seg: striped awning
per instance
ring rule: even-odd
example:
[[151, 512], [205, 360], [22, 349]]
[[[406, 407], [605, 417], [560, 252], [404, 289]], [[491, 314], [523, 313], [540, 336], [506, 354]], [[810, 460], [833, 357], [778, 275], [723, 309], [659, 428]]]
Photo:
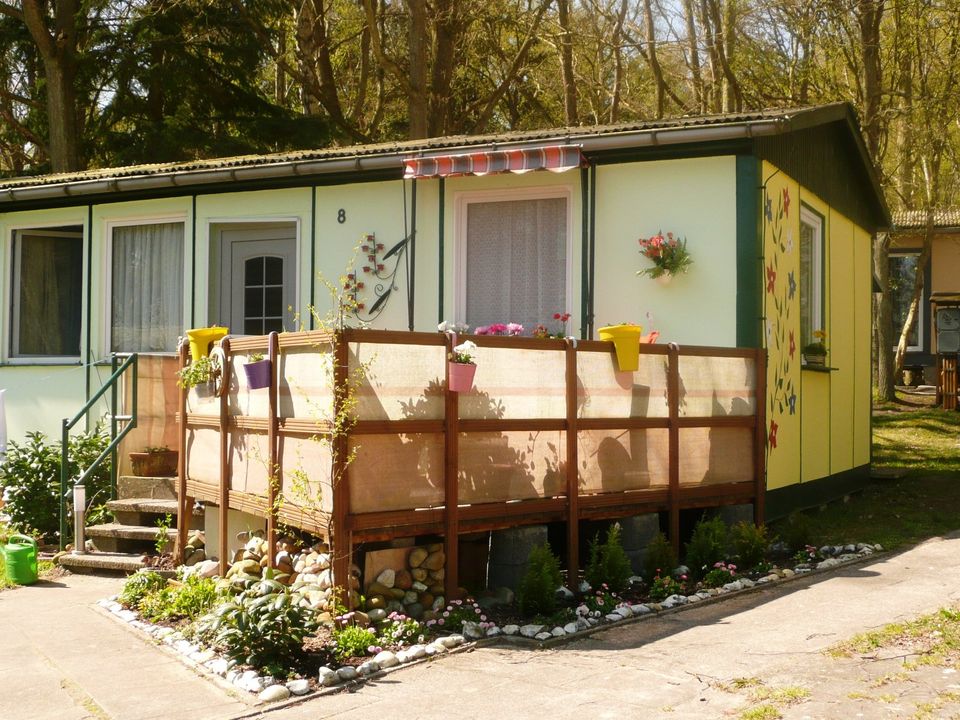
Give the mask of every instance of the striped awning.
[[536, 170], [548, 170], [554, 172], [561, 172], [580, 167], [584, 161], [579, 146], [548, 146], [538, 148], [489, 151], [465, 154], [404, 159], [404, 179], [442, 177], [448, 177], [462, 175], [482, 175], [507, 172], [520, 174]]

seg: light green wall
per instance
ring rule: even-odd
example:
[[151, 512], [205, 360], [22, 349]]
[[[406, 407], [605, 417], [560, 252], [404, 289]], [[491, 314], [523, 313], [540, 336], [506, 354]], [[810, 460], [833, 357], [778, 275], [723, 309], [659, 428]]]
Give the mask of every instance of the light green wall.
[[[736, 160], [730, 156], [600, 166], [597, 172], [595, 326], [629, 322], [641, 323], [646, 331], [660, 330], [662, 340], [686, 344], [736, 346]], [[673, 277], [667, 286], [635, 272], [651, 265], [639, 252], [638, 238], [652, 236], [659, 231], [671, 232], [685, 238], [694, 263], [687, 274]]]

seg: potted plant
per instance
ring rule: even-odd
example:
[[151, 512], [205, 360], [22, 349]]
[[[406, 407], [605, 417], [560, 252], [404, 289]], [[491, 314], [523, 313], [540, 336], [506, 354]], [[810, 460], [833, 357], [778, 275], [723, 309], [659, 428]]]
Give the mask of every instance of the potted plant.
[[598, 328], [598, 334], [601, 340], [613, 342], [616, 354], [617, 362], [620, 372], [632, 372], [637, 370], [639, 366], [639, 348], [642, 326], [630, 323], [624, 323], [616, 325]]
[[815, 367], [824, 367], [826, 364], [827, 353], [826, 338], [826, 332], [823, 330], [815, 330], [813, 334], [815, 341], [808, 344], [802, 349], [804, 365]]
[[638, 271], [636, 275], [644, 275], [667, 282], [675, 275], [687, 272], [693, 262], [686, 246], [686, 239], [679, 240], [670, 231], [665, 236], [660, 232], [649, 238], [639, 238], [640, 250], [642, 255], [653, 262], [653, 266]]
[[454, 392], [468, 392], [472, 389], [476, 366], [472, 352], [477, 349], [477, 345], [468, 340], [454, 347], [448, 358], [448, 377], [449, 389]]
[[148, 447], [140, 452], [130, 452], [129, 456], [132, 466], [132, 471], [134, 475], [142, 477], [172, 477], [177, 475], [178, 451], [172, 450], [165, 446], [159, 447]]
[[178, 378], [177, 383], [179, 387], [187, 389], [208, 383], [212, 380], [219, 374], [220, 370], [217, 364], [211, 360], [209, 356], [204, 355], [188, 364], [177, 373]]
[[260, 389], [270, 386], [271, 366], [271, 362], [269, 358], [265, 359], [263, 353], [254, 353], [249, 356], [248, 360], [243, 366], [249, 389]]

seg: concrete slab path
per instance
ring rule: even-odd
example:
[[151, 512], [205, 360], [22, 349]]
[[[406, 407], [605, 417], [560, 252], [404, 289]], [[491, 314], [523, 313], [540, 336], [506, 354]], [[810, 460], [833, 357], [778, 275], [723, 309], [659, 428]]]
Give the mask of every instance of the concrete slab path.
[[[71, 575], [52, 586], [39, 585], [0, 594], [0, 717], [5, 720], [182, 718], [192, 720], [257, 717], [280, 720], [332, 718], [535, 718], [735, 718], [745, 706], [744, 695], [724, 691], [722, 685], [736, 678], [757, 677], [770, 684], [828, 685], [839, 672], [822, 650], [856, 633], [960, 602], [960, 535], [927, 542], [906, 552], [661, 617], [603, 631], [587, 639], [543, 652], [492, 646], [408, 668], [339, 694], [313, 698], [299, 705], [271, 710], [246, 706], [92, 606], [95, 601], [117, 591], [119, 581]], [[783, 712], [786, 718], [900, 717], [886, 709], [857, 714], [844, 705], [846, 694], [822, 694]]]

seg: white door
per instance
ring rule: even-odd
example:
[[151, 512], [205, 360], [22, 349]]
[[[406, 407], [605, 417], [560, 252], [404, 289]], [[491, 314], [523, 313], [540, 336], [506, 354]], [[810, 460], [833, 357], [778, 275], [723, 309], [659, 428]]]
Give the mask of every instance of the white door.
[[295, 330], [296, 227], [292, 224], [272, 225], [261, 227], [224, 228], [221, 232], [220, 258], [221, 274], [220, 299], [220, 323], [226, 325], [234, 335], [262, 335], [272, 331]]

